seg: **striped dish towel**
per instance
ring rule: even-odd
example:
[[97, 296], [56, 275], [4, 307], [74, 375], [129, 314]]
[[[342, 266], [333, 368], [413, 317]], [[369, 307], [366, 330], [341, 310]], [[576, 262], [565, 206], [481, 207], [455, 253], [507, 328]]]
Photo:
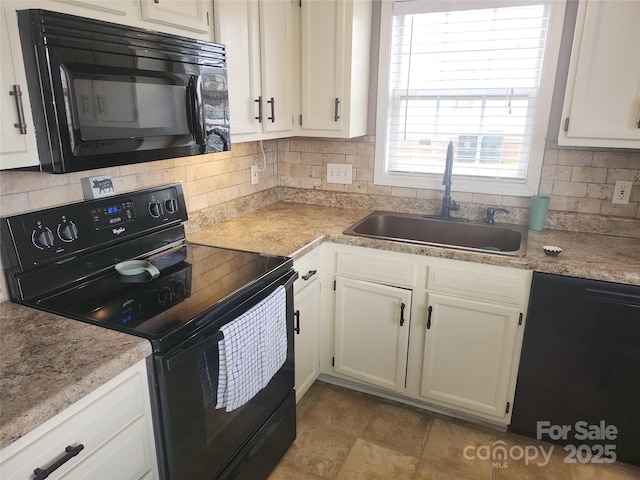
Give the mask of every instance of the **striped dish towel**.
[[226, 411], [232, 411], [245, 404], [266, 386], [285, 361], [287, 354], [286, 308], [286, 292], [284, 287], [280, 286], [265, 299], [236, 319], [222, 327], [223, 339], [218, 342], [219, 358], [219, 373], [216, 408], [226, 407]]

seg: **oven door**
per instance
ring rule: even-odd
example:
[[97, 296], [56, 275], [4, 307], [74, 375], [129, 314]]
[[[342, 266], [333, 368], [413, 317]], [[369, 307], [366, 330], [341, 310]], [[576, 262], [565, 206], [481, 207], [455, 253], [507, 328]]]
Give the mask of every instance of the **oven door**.
[[[293, 301], [292, 284], [297, 275], [291, 269], [287, 274], [240, 306], [220, 318], [210, 319], [210, 323], [202, 332], [165, 355], [156, 355], [154, 359], [157, 379], [157, 393], [160, 412], [163, 449], [160, 462], [165, 464], [163, 478], [174, 480], [237, 478], [265, 478], [295, 438], [295, 404], [293, 392], [294, 371], [293, 356]], [[229, 413], [223, 408], [215, 409], [216, 398], [211, 398], [218, 385], [218, 343], [222, 338], [220, 327], [236, 318], [274, 291], [280, 285], [285, 285], [287, 302], [287, 357], [284, 364], [266, 386], [247, 403]], [[206, 377], [202, 375], [205, 362], [207, 367]]]

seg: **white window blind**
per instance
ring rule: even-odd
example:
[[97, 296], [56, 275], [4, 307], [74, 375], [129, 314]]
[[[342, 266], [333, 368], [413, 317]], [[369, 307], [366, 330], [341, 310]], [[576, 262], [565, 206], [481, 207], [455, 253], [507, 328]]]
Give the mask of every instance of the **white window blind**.
[[527, 177], [537, 112], [551, 7], [547, 4], [515, 5], [499, 1], [494, 8], [486, 8], [490, 2], [483, 2], [484, 8], [477, 8], [478, 2], [458, 2], [461, 10], [427, 11], [446, 6], [447, 2], [395, 2], [393, 9], [387, 86], [386, 123], [384, 158], [386, 174], [439, 174], [443, 173], [448, 141], [454, 142], [454, 174], [485, 179], [505, 179], [523, 183]]

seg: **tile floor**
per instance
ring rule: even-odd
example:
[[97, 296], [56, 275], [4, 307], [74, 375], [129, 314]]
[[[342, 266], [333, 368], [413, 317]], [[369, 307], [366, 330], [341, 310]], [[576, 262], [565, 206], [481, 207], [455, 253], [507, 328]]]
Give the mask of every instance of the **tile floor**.
[[465, 460], [464, 451], [486, 457], [482, 452], [491, 452], [494, 445], [504, 445], [510, 451], [516, 452], [543, 448], [547, 455], [552, 445], [512, 434], [499, 432], [488, 428], [329, 384], [317, 381], [298, 404], [298, 424], [297, 439], [268, 480], [440, 480], [448, 479], [491, 480], [516, 480], [538, 479], [547, 480], [640, 480], [640, 468], [618, 463], [613, 465], [577, 464], [564, 463], [566, 452], [556, 445], [546, 465], [538, 466], [544, 461], [541, 456], [527, 465], [524, 460], [509, 459], [496, 466], [491, 460], [475, 459]]

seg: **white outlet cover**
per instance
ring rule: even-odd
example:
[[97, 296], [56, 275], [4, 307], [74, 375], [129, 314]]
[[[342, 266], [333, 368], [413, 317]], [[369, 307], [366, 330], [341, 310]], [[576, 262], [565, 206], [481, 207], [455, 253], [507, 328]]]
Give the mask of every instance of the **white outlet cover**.
[[327, 183], [344, 184], [352, 184], [352, 180], [353, 172], [352, 164], [343, 164], [327, 163]]
[[615, 185], [612, 201], [613, 204], [628, 204], [631, 192], [632, 185], [632, 181], [617, 181]]

